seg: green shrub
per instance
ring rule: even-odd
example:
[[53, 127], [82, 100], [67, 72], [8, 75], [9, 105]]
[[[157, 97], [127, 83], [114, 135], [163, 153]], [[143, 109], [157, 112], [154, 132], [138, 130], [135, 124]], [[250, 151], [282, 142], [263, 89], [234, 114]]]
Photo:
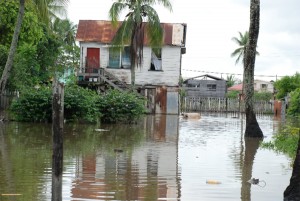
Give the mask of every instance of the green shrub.
[[254, 94], [254, 98], [255, 100], [264, 101], [269, 101], [273, 98], [273, 94], [270, 92], [255, 92]]
[[101, 115], [102, 113], [101, 120], [103, 122], [108, 122], [113, 123], [120, 122], [131, 123], [135, 121], [140, 117], [146, 112], [145, 107], [145, 99], [142, 98], [137, 96], [136, 94], [124, 92], [121, 92], [117, 90], [109, 90], [109, 91], [100, 97], [98, 101], [100, 102], [98, 104]]
[[300, 129], [296, 127], [290, 126], [286, 125], [288, 126], [284, 126], [277, 134], [273, 136], [273, 140], [271, 142], [263, 143], [262, 142], [262, 147], [265, 148], [269, 148], [283, 153], [287, 155], [291, 158], [294, 159], [295, 157], [298, 144], [299, 135]]
[[97, 104], [99, 97], [94, 91], [80, 87], [76, 85], [69, 85], [71, 86], [66, 86], [65, 90], [64, 103], [64, 113], [65, 119], [74, 121], [75, 120], [81, 120], [89, 122], [95, 122], [99, 119], [100, 113], [98, 109]]
[[[31, 122], [50, 122], [52, 119], [52, 87], [42, 87], [38, 89], [27, 89], [21, 92], [20, 97], [12, 102], [11, 106], [11, 110], [16, 121], [20, 121]], [[78, 121], [96, 122], [100, 115], [98, 108], [96, 104], [99, 97], [96, 93], [90, 90], [85, 89], [75, 85], [67, 86], [64, 91], [64, 116], [66, 120], [71, 121], [80, 120]]]
[[10, 108], [13, 114], [15, 120], [19, 121], [32, 122], [47, 122], [51, 121], [52, 115], [52, 92], [50, 87], [41, 87], [43, 88], [36, 89], [32, 88], [28, 88], [21, 93], [19, 98], [13, 100], [13, 101]]
[[291, 92], [290, 95], [291, 97], [289, 105], [287, 112], [287, 114], [295, 116], [299, 116], [300, 114], [300, 88], [297, 88], [297, 89]]
[[237, 99], [238, 97], [239, 91], [228, 91], [226, 95], [227, 98], [233, 99]]

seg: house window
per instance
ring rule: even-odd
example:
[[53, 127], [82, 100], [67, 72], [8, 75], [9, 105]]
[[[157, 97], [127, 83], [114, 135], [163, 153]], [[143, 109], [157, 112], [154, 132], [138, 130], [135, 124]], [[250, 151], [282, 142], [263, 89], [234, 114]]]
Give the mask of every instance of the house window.
[[112, 48], [109, 49], [109, 67], [112, 68], [127, 68], [127, 69], [131, 67], [130, 52], [130, 47], [123, 47], [125, 48], [121, 50], [117, 50]]
[[267, 89], [267, 84], [261, 84], [261, 88], [263, 89]]
[[216, 84], [207, 84], [207, 90], [210, 91], [216, 91]]
[[150, 70], [155, 71], [161, 71], [162, 69], [162, 49], [160, 48], [153, 48], [151, 54], [151, 61]]

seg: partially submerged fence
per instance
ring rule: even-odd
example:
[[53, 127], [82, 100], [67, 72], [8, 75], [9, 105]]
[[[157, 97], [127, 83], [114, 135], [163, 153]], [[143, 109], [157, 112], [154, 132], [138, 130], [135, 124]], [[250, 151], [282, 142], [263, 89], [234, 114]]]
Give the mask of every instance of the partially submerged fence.
[[[193, 111], [202, 112], [227, 112], [231, 113], [244, 112], [245, 110], [245, 106], [244, 101], [237, 99], [222, 98], [210, 97], [186, 97], [182, 100], [181, 107], [181, 112], [189, 112]], [[254, 110], [256, 114], [273, 114], [274, 112], [274, 103], [271, 101], [254, 101]]]

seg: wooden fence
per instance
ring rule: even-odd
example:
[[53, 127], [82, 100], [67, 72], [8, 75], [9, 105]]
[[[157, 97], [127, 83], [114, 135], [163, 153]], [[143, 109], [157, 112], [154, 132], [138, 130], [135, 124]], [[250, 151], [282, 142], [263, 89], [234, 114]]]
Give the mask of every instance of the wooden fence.
[[[238, 99], [221, 98], [211, 97], [186, 97], [182, 100], [181, 107], [181, 112], [190, 112], [194, 111], [201, 112], [227, 112], [231, 113], [244, 112], [245, 110], [245, 106], [244, 102]], [[254, 110], [256, 114], [274, 114], [274, 103], [270, 101], [254, 101]]]
[[13, 98], [17, 97], [19, 96], [19, 92], [15, 91], [13, 92], [5, 92], [4, 94], [0, 95], [0, 110], [4, 110], [8, 108]]

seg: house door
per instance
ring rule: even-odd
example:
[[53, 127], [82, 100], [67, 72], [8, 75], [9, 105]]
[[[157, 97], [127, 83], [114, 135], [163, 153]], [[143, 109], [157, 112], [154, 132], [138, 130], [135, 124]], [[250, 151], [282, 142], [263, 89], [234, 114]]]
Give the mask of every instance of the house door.
[[86, 67], [87, 73], [97, 73], [100, 66], [100, 49], [98, 48], [87, 48], [87, 62], [86, 60], [87, 65]]

